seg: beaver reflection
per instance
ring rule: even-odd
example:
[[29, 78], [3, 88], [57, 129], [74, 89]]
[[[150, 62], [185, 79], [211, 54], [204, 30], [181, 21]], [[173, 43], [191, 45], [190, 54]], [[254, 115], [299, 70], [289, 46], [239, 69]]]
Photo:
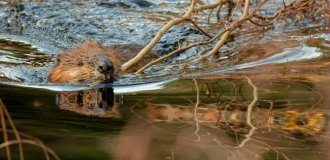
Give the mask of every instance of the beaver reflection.
[[114, 104], [114, 95], [113, 88], [97, 88], [99, 89], [95, 89], [76, 91], [70, 91], [62, 92], [57, 95], [57, 105], [62, 109], [72, 111], [80, 114], [94, 116], [100, 116], [107, 115], [112, 111]]

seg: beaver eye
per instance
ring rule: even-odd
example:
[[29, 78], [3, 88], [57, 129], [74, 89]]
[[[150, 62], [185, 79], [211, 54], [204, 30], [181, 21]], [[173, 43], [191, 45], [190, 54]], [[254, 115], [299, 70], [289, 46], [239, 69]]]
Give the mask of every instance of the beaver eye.
[[83, 62], [79, 62], [78, 61], [77, 66], [83, 66]]

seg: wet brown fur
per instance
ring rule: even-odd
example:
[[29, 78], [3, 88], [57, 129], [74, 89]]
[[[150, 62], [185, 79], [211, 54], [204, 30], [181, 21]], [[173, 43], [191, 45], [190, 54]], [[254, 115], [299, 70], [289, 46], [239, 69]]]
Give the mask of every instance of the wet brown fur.
[[[49, 82], [58, 83], [90, 83], [99, 82], [103, 80], [102, 74], [97, 71], [97, 66], [96, 62], [97, 56], [105, 55], [111, 60], [115, 70], [113, 76], [116, 77], [120, 72], [121, 74], [120, 68], [122, 64], [130, 59], [136, 55], [143, 47], [138, 45], [114, 45], [105, 47], [99, 42], [91, 40], [87, 40], [76, 48], [68, 51], [63, 52], [59, 55], [58, 60], [54, 67], [51, 70], [48, 78]], [[137, 70], [138, 68], [147, 63], [154, 54], [150, 53], [142, 62], [137, 65], [133, 66], [128, 72], [132, 72]]]

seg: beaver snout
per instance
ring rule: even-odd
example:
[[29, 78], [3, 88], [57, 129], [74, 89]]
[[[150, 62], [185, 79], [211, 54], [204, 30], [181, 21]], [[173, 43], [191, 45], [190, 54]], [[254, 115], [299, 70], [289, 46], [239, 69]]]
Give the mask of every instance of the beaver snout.
[[105, 55], [101, 55], [97, 57], [97, 71], [104, 75], [105, 76], [105, 80], [108, 81], [113, 81], [113, 78], [115, 69], [113, 64], [109, 58]]

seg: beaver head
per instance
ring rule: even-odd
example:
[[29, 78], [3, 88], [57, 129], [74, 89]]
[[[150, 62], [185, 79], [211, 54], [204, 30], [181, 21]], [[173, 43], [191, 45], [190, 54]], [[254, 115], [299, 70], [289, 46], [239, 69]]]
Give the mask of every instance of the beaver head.
[[102, 44], [96, 41], [88, 40], [76, 48], [65, 52], [61, 53], [58, 58], [57, 63], [50, 73], [48, 78], [50, 82], [61, 83], [84, 83], [107, 82], [112, 82], [120, 67], [120, 63], [118, 59], [111, 53], [107, 53], [105, 49]]

